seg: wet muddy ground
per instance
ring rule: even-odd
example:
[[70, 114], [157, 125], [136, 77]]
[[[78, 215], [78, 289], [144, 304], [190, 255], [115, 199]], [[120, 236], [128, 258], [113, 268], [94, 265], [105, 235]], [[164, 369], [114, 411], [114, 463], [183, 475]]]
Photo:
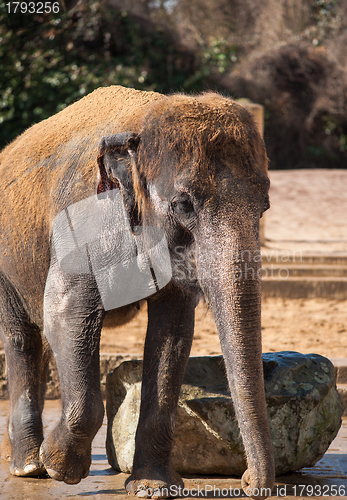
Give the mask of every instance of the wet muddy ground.
[[[0, 463], [0, 500], [58, 500], [63, 499], [76, 500], [80, 499], [115, 500], [122, 500], [128, 497], [124, 488], [124, 482], [128, 475], [117, 472], [110, 468], [105, 452], [106, 428], [106, 417], [105, 422], [95, 438], [92, 451], [92, 464], [89, 476], [77, 485], [67, 485], [48, 478], [20, 478], [11, 476], [9, 472], [9, 463], [3, 460]], [[277, 479], [272, 498], [302, 499], [311, 498], [347, 498], [347, 419], [345, 418], [338, 435], [323, 458], [312, 469], [304, 469], [299, 473], [283, 476]], [[196, 498], [199, 494], [199, 498], [236, 498], [242, 495], [238, 492], [241, 488], [240, 479], [224, 477], [195, 477], [184, 479], [186, 489], [181, 492], [183, 498]], [[59, 419], [60, 411], [60, 401], [47, 401], [44, 412], [45, 433], [49, 431]], [[5, 430], [9, 408], [9, 402], [0, 400], [0, 432], [1, 438]]]

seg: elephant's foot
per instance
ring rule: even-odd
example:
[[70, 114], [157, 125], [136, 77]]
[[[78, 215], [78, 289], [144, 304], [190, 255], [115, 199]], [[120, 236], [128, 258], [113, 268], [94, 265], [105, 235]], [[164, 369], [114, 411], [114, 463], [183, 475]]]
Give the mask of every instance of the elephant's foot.
[[10, 467], [10, 471], [12, 475], [16, 476], [25, 477], [36, 477], [41, 476], [46, 473], [45, 468], [39, 458], [31, 458], [33, 459], [28, 459], [23, 463], [17, 463], [17, 461], [11, 461]]
[[34, 445], [31, 449], [27, 447], [25, 442], [21, 441], [13, 446], [12, 445], [8, 432], [6, 432], [2, 441], [0, 450], [1, 454], [1, 458], [10, 462], [10, 473], [15, 476], [26, 477], [36, 477], [45, 474], [45, 469], [39, 457], [39, 444]]
[[128, 494], [136, 496], [140, 498], [167, 498], [179, 496], [179, 492], [185, 487], [182, 479], [173, 469], [167, 470], [154, 470], [150, 468], [145, 468], [134, 473], [126, 480], [125, 485]]
[[39, 448], [37, 445], [35, 449], [29, 452], [22, 450], [15, 452], [15, 447], [13, 447], [7, 433], [4, 438], [1, 448], [1, 457], [11, 462], [10, 465], [10, 473], [15, 476], [26, 477], [36, 477], [45, 474], [45, 469], [39, 457]]
[[251, 473], [248, 468], [244, 473], [241, 479], [241, 485], [244, 491], [248, 497], [258, 500], [263, 500], [271, 496], [273, 485], [273, 481], [268, 479], [268, 481], [264, 478], [252, 478]]
[[58, 481], [63, 481], [68, 484], [76, 484], [88, 476], [91, 463], [91, 440], [79, 440], [71, 435], [65, 429], [65, 435], [62, 431], [63, 428], [60, 424], [43, 442], [40, 449], [40, 457], [45, 468], [50, 477]]

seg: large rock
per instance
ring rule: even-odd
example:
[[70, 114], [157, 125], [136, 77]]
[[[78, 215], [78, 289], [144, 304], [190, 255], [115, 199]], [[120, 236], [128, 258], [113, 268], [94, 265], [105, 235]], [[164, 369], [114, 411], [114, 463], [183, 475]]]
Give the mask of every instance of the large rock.
[[[334, 367], [329, 360], [316, 354], [304, 355], [293, 352], [263, 354], [266, 397], [275, 457], [277, 475], [313, 465], [322, 457], [340, 428], [343, 405], [335, 384]], [[227, 384], [223, 359], [219, 356], [211, 357], [192, 357], [189, 361], [179, 400], [175, 431], [175, 442], [173, 452], [173, 465], [180, 474], [210, 474], [241, 475], [246, 468], [243, 446]], [[142, 361], [125, 361], [107, 377], [106, 390], [108, 425], [106, 448], [110, 465], [117, 470], [129, 473], [132, 469], [135, 434], [139, 415]]]

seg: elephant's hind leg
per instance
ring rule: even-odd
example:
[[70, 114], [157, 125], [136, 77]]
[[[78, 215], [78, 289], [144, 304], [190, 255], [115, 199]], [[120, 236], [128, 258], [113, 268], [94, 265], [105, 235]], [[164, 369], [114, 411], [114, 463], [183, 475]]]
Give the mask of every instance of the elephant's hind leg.
[[38, 476], [45, 472], [43, 465], [39, 457], [39, 450], [43, 437], [43, 432], [41, 416], [42, 412], [48, 360], [48, 352], [44, 348], [39, 328], [31, 322], [16, 291], [4, 276], [0, 274], [0, 332], [6, 355], [8, 384], [11, 402], [11, 410], [8, 428], [8, 434], [4, 437], [1, 449], [3, 458], [10, 458], [10, 470], [13, 475], [20, 476]]
[[60, 421], [45, 439], [41, 446], [40, 455], [48, 473], [53, 479], [71, 484], [76, 484], [88, 475], [91, 462], [91, 449], [92, 441], [103, 422], [104, 410], [100, 387], [99, 343], [104, 311], [94, 277], [90, 274], [72, 275], [64, 275], [57, 264], [52, 263], [47, 280], [44, 303], [44, 334], [53, 350], [59, 374], [62, 403], [62, 412]]

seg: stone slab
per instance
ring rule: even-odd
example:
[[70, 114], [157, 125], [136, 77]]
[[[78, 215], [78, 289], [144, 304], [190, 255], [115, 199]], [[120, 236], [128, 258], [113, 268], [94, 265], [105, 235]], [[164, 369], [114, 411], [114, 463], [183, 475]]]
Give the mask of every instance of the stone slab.
[[[339, 429], [343, 404], [336, 390], [334, 367], [328, 359], [318, 355], [305, 355], [289, 352], [263, 354], [266, 395], [271, 431], [275, 454], [277, 473], [283, 473], [313, 465], [321, 458]], [[243, 447], [228, 388], [222, 356], [190, 358], [183, 383], [178, 406], [173, 453], [173, 466], [182, 474], [242, 474], [246, 467]], [[110, 464], [118, 471], [131, 472], [135, 444], [134, 440], [139, 414], [142, 366], [141, 360], [123, 363], [107, 377], [106, 396], [108, 421], [107, 452]]]

